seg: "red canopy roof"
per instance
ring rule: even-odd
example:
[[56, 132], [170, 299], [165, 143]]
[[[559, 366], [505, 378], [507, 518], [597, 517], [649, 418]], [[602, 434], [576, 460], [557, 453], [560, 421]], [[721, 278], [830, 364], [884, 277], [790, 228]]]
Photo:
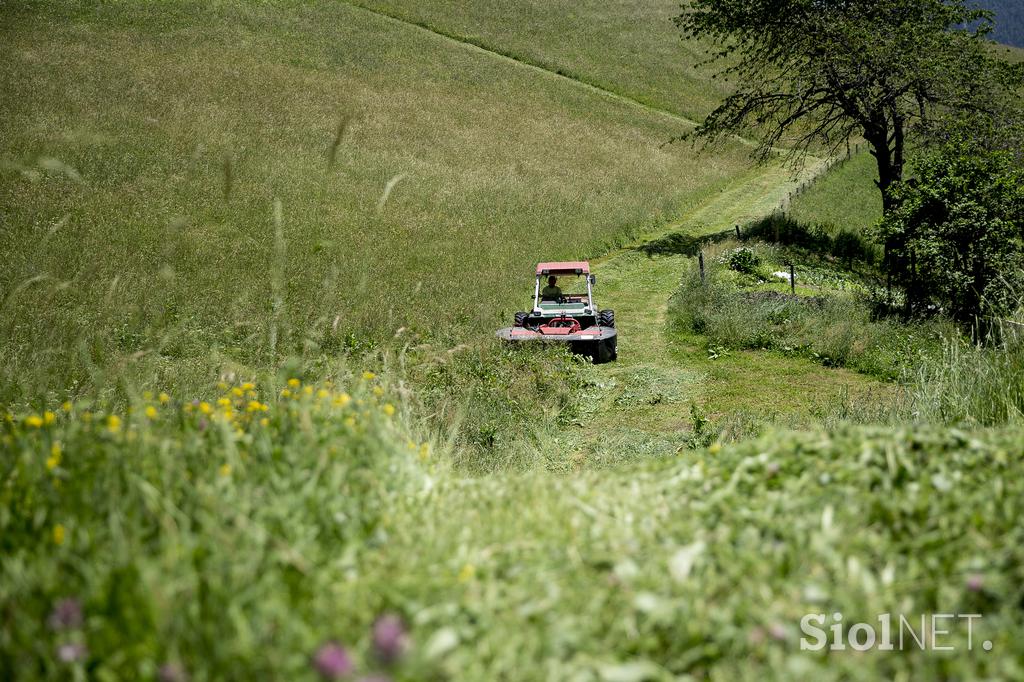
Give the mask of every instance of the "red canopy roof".
[[582, 275], [589, 274], [589, 263], [585, 261], [578, 261], [574, 262], [542, 262], [537, 265], [536, 273], [538, 276], [543, 275]]

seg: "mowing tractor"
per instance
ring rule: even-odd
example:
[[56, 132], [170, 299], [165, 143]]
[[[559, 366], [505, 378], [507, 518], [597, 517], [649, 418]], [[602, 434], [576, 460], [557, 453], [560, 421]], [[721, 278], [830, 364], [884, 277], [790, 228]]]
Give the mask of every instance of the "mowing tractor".
[[[597, 310], [593, 297], [593, 288], [597, 278], [590, 273], [589, 262], [546, 262], [537, 265], [533, 306], [531, 312], [516, 312], [513, 327], [499, 329], [496, 335], [509, 342], [545, 342], [568, 343], [574, 353], [591, 357], [596, 364], [616, 360], [617, 335], [613, 310]], [[564, 293], [557, 284], [558, 278], [583, 277], [586, 285], [586, 293]]]

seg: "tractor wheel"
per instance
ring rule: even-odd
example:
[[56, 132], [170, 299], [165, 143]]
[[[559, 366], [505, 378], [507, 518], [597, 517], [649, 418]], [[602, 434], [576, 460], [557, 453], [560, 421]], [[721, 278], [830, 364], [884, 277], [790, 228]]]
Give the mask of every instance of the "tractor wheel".
[[610, 310], [602, 310], [599, 314], [599, 323], [601, 326], [613, 328], [615, 327], [615, 322], [614, 311]]
[[521, 327], [525, 326], [526, 319], [528, 318], [528, 313], [524, 312], [516, 312], [514, 318], [514, 327]]
[[597, 342], [593, 358], [594, 364], [601, 364], [614, 361], [617, 357], [616, 343], [616, 339], [614, 338]]

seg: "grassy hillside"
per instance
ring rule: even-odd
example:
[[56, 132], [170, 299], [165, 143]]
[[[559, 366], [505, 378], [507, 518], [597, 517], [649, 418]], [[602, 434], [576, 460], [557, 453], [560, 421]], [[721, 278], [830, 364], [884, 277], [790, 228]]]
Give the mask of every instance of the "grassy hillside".
[[881, 196], [874, 181], [878, 177], [874, 158], [866, 152], [853, 156], [850, 160], [839, 165], [818, 180], [805, 192], [793, 200], [788, 213], [796, 220], [809, 225], [819, 224], [833, 230], [838, 229], [859, 232], [872, 225], [880, 219], [882, 214]]
[[706, 45], [682, 39], [671, 20], [681, 12], [678, 0], [629, 0], [612, 3], [589, 0], [572, 2], [565, 0], [523, 0], [501, 3], [473, 0], [464, 3], [451, 0], [353, 0], [357, 4], [380, 11], [577, 78], [657, 107], [698, 119], [717, 106], [718, 99], [729, 91], [726, 83], [711, 79], [714, 69], [702, 63], [707, 60]]
[[747, 168], [743, 148], [700, 159], [686, 146], [659, 146], [684, 127], [680, 121], [344, 3], [283, 1], [261, 4], [180, 2], [152, 4], [22, 3], [3, 5], [0, 78], [0, 204], [3, 307], [0, 394], [8, 399], [84, 389], [110, 368], [157, 387], [195, 387], [226, 366], [249, 373], [283, 352], [332, 355], [350, 346], [389, 339], [400, 329], [448, 343], [485, 332], [523, 304], [531, 264], [541, 259], [589, 256], [625, 234], [673, 216]]

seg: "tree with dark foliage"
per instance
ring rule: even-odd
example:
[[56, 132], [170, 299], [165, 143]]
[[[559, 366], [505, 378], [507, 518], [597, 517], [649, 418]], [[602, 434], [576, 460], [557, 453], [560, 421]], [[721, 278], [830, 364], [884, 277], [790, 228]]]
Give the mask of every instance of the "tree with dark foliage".
[[854, 137], [864, 137], [877, 161], [878, 183], [886, 214], [895, 209], [898, 198], [890, 189], [903, 178], [909, 130], [927, 127], [938, 119], [961, 113], [998, 119], [1024, 81], [1022, 69], [994, 58], [987, 37], [991, 29], [991, 12], [975, 9], [969, 0], [693, 0], [676, 21], [685, 36], [712, 39], [720, 46], [712, 58], [723, 62], [723, 75], [736, 83], [736, 91], [705, 119], [694, 133], [708, 142], [737, 133], [756, 132], [760, 141], [758, 151], [763, 160], [771, 156], [780, 145], [788, 148], [798, 161], [811, 151], [836, 153]]
[[937, 307], [962, 323], [984, 333], [990, 320], [1012, 313], [1024, 295], [1024, 176], [1014, 151], [985, 143], [995, 137], [975, 121], [949, 133], [946, 142], [934, 145], [915, 158], [913, 178], [892, 188], [898, 207], [886, 215], [878, 229], [882, 238], [891, 245], [893, 259], [913, 312]]

